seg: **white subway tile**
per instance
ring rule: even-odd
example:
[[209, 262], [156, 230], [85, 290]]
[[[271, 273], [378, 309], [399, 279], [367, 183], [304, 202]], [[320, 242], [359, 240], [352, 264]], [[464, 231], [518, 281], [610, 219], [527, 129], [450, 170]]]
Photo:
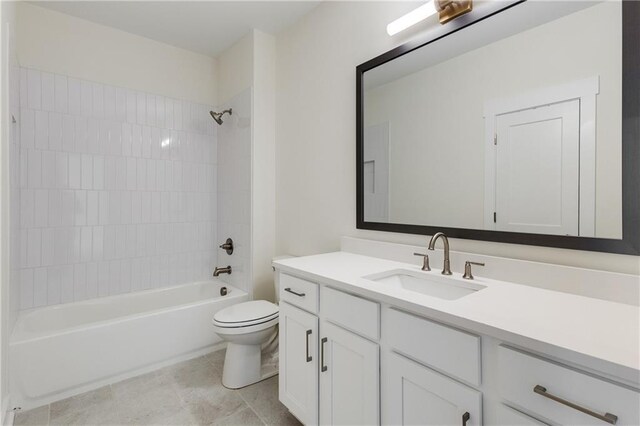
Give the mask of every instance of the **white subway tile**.
[[150, 223], [151, 201], [151, 193], [146, 191], [141, 193], [141, 223]]
[[30, 109], [22, 108], [20, 114], [20, 138], [21, 148], [33, 148], [35, 145], [35, 112]]
[[68, 258], [66, 262], [72, 264], [81, 262], [81, 232], [79, 227], [74, 227], [72, 228], [63, 228], [63, 232], [65, 232], [66, 237], [65, 237], [68, 242], [67, 247], [68, 254]]
[[112, 260], [114, 261], [109, 262], [109, 291], [108, 289], [110, 295], [115, 295], [120, 293], [120, 284], [121, 262], [117, 260]]
[[27, 251], [28, 239], [28, 229], [20, 229], [19, 234], [19, 241], [20, 253], [18, 257], [19, 263], [19, 268], [27, 268], [27, 255], [28, 249]]
[[37, 228], [32, 228], [27, 230], [27, 248], [26, 267], [39, 267], [41, 264], [41, 230]]
[[120, 123], [113, 122], [109, 122], [109, 148], [108, 152], [109, 154], [118, 156], [123, 155], [122, 144], [122, 128]]
[[77, 190], [75, 192], [75, 219], [74, 223], [76, 227], [81, 226], [85, 226], [87, 223], [87, 191]]
[[42, 104], [41, 99], [42, 101], [41, 91], [42, 93], [41, 78], [41, 74], [38, 70], [28, 69], [27, 73], [28, 97], [28, 102], [27, 107], [35, 109], [41, 109]]
[[61, 291], [62, 269], [60, 266], [56, 266], [48, 268], [47, 301], [47, 305], [59, 304], [61, 301]]
[[68, 108], [69, 114], [75, 115], [79, 115], [82, 113], [81, 102], [81, 84], [80, 80], [72, 78], [68, 78], [68, 84], [67, 82], [68, 90]]
[[141, 192], [135, 191], [137, 192], [132, 192], [132, 217], [131, 222], [135, 224], [141, 223], [141, 214], [142, 216], [141, 207]]
[[148, 190], [155, 191], [156, 189], [156, 160], [146, 160], [147, 167], [146, 165], [147, 174], [146, 181], [146, 186]]
[[115, 228], [115, 257], [119, 259], [123, 258], [126, 251], [126, 225], [116, 225]]
[[61, 303], [67, 303], [74, 301], [74, 271], [72, 265], [65, 265], [60, 267], [61, 271]]
[[124, 157], [128, 157], [132, 156], [132, 130], [131, 125], [127, 123], [123, 123], [122, 126], [121, 132], [122, 150], [122, 154]]
[[42, 151], [41, 155], [42, 161], [42, 168], [41, 173], [42, 177], [42, 181], [41, 188], [51, 188], [55, 187], [56, 177], [56, 153], [52, 151]]
[[20, 271], [20, 286], [19, 284], [20, 292], [19, 297], [21, 309], [28, 309], [33, 307], [34, 299], [34, 282], [33, 269], [24, 269]]
[[68, 157], [68, 165], [69, 169], [68, 176], [69, 188], [74, 189], [80, 189], [82, 185], [82, 164], [81, 155], [74, 153], [70, 153]]
[[104, 86], [101, 84], [93, 82], [92, 85], [92, 113], [94, 117], [100, 119], [104, 118], [105, 114], [104, 107], [105, 109], [104, 102]]
[[106, 225], [110, 224], [109, 217], [109, 193], [105, 191], [99, 191], [99, 225]]
[[135, 92], [131, 90], [126, 90], [126, 122], [133, 124], [137, 122], [137, 97]]
[[121, 194], [121, 216], [120, 223], [125, 224], [130, 224], [132, 221], [132, 193], [129, 191], [123, 191]]
[[92, 237], [93, 231], [91, 227], [82, 227], [80, 230], [80, 262], [88, 262], [92, 260], [93, 244]]
[[94, 298], [98, 296], [98, 264], [94, 262], [95, 263], [90, 263], [86, 264], [86, 294], [88, 299]]
[[106, 147], [106, 143], [104, 135], [106, 133], [108, 139], [108, 130], [105, 130], [105, 125], [104, 121], [99, 120], [95, 118], [89, 118], [87, 122], [87, 152], [94, 154], [104, 154]]
[[104, 109], [104, 115], [107, 120], [116, 120], [116, 109], [115, 88], [111, 86], [105, 85], [103, 89]]
[[35, 147], [44, 150], [48, 149], [48, 142], [49, 130], [48, 125], [49, 119], [47, 111], [35, 111]]
[[126, 247], [125, 258], [131, 258], [135, 257], [136, 251], [136, 229], [137, 225], [126, 225]]
[[30, 228], [34, 226], [35, 220], [35, 191], [31, 189], [22, 189], [20, 192], [20, 228]]
[[147, 255], [146, 248], [146, 233], [143, 225], [136, 228], [136, 256], [143, 257]]
[[126, 93], [125, 89], [121, 88], [115, 88], [115, 118], [118, 122], [123, 123], [127, 120], [127, 108]]
[[131, 259], [125, 259], [121, 261], [120, 282], [120, 290], [123, 294], [131, 291]]
[[87, 154], [83, 154], [81, 158], [81, 188], [86, 190], [87, 189], [92, 189], [93, 185], [93, 156]]
[[61, 113], [65, 113], [69, 112], [68, 105], [68, 90], [67, 77], [62, 75], [55, 75], [54, 80], [54, 111]]
[[110, 191], [109, 196], [109, 220], [110, 224], [119, 224], [121, 219], [121, 192], [117, 191]]
[[179, 100], [174, 100], [173, 103], [173, 125], [172, 129], [178, 130], [182, 130], [183, 128], [182, 102]]
[[86, 117], [75, 116], [75, 151], [79, 153], [84, 153], [89, 152], [88, 139], [88, 121]]
[[146, 95], [141, 92], [136, 92], [136, 104], [137, 108], [136, 121], [137, 123], [142, 125], [146, 124]]
[[28, 106], [28, 70], [25, 68], [20, 68], [20, 104], [23, 108]]
[[142, 126], [138, 125], [132, 125], [132, 157], [142, 157]]
[[47, 290], [48, 272], [47, 268], [34, 268], [33, 293], [33, 307], [38, 307], [47, 305]]
[[94, 261], [101, 261], [104, 257], [104, 227], [100, 226], [92, 227], [92, 257]]
[[60, 151], [63, 147], [62, 132], [62, 116], [60, 113], [50, 112], [49, 115], [49, 142], [48, 142], [50, 150]]
[[147, 189], [147, 184], [146, 180], [147, 176], [147, 169], [146, 171], [147, 164], [146, 160], [142, 159], [137, 159], [137, 163], [136, 167], [137, 171], [137, 190], [143, 191]]
[[41, 188], [42, 182], [42, 158], [41, 151], [30, 149], [28, 151], [28, 184], [29, 188]]
[[152, 126], [156, 126], [156, 99], [155, 95], [146, 94], [146, 124]]
[[46, 111], [53, 111], [55, 106], [54, 96], [55, 90], [55, 84], [54, 75], [50, 73], [46, 72], [41, 72], [41, 108]]
[[49, 226], [52, 227], [61, 226], [62, 222], [62, 216], [61, 196], [59, 190], [50, 190], [48, 199], [49, 203], [49, 211], [48, 215], [49, 221]]
[[51, 266], [55, 264], [55, 255], [56, 251], [55, 238], [55, 228], [43, 228], [42, 231], [41, 242], [42, 240], [41, 255], [42, 259], [41, 264], [44, 266]]
[[132, 191], [137, 189], [137, 177], [136, 158], [126, 158], [126, 190]]
[[104, 167], [105, 169], [104, 161], [104, 157], [100, 156], [93, 156], [93, 189], [100, 190], [104, 189], [104, 182], [105, 175]]
[[64, 114], [62, 117], [62, 149], [67, 152], [74, 151], [76, 147], [75, 136], [75, 119], [73, 116]]
[[163, 126], [167, 129], [174, 129], [174, 104], [172, 99], [166, 98], [165, 99], [165, 126]]
[[116, 157], [116, 190], [122, 191], [126, 189], [127, 171], [126, 159], [123, 157]]
[[73, 226], [75, 219], [75, 195], [73, 190], [60, 190], [61, 198], [61, 226]]
[[160, 223], [162, 220], [162, 214], [161, 207], [162, 209], [161, 200], [161, 192], [151, 192], [151, 214], [150, 221], [153, 223]]
[[162, 160], [157, 160], [156, 163], [156, 186], [155, 186], [157, 191], [164, 191], [165, 189], [165, 162]]
[[55, 184], [56, 188], [67, 189], [69, 185], [68, 178], [69, 169], [68, 164], [68, 154], [65, 152], [57, 152], [56, 155], [56, 175]]
[[156, 96], [156, 126], [160, 128], [164, 128], [166, 127], [165, 116], [165, 101], [164, 97], [160, 96]]
[[49, 212], [48, 190], [44, 189], [38, 189], [34, 191], [34, 227], [46, 227], [48, 224], [48, 210]]
[[151, 154], [152, 134], [151, 127], [147, 126], [143, 126], [142, 130], [142, 158], [151, 158]]
[[98, 262], [98, 296], [100, 297], [109, 296], [109, 262]]
[[116, 190], [116, 161], [115, 157], [109, 156], [105, 158], [104, 175], [104, 188], [107, 190]]
[[93, 115], [93, 101], [92, 96], [93, 86], [91, 82], [85, 81], [80, 81], [81, 97], [80, 96], [81, 115], [89, 117]]
[[115, 258], [115, 226], [104, 226], [104, 240], [103, 244], [104, 254], [104, 260], [111, 260]]
[[85, 264], [76, 264], [73, 268], [73, 297], [74, 301], [81, 301], [87, 299], [87, 268]]
[[99, 224], [99, 193], [96, 191], [87, 191], [87, 225], [94, 226]]

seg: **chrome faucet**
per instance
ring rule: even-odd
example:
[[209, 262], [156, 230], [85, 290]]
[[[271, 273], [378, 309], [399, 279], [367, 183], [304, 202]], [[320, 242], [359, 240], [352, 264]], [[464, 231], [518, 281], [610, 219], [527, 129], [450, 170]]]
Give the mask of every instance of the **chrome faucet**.
[[447, 236], [443, 232], [439, 232], [434, 234], [429, 242], [428, 247], [429, 250], [435, 250], [435, 244], [438, 238], [442, 238], [444, 246], [444, 263], [442, 273], [444, 275], [452, 275], [450, 267], [450, 263], [449, 244]]
[[230, 274], [232, 273], [232, 269], [231, 266], [226, 266], [228, 267], [216, 267], [213, 273], [213, 277], [217, 277], [221, 274]]

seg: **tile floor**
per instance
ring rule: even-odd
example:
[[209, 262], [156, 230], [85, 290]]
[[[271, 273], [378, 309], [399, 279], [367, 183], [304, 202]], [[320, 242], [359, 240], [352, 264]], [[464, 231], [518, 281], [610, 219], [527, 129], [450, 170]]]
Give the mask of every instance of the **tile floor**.
[[230, 390], [223, 387], [221, 381], [224, 351], [219, 351], [202, 357], [187, 361], [69, 398], [27, 411], [18, 413], [15, 418], [14, 425], [296, 425], [300, 424], [278, 400], [278, 376], [239, 390]]

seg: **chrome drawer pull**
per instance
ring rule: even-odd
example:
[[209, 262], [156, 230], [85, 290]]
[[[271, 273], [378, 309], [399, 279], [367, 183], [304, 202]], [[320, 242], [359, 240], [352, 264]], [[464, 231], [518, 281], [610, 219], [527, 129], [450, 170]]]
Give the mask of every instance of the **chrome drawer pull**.
[[469, 421], [470, 417], [470, 416], [469, 412], [465, 412], [462, 416], [462, 426], [467, 426], [467, 422]]
[[309, 355], [309, 337], [312, 333], [312, 330], [307, 330], [306, 333], [306, 362], [311, 362], [312, 360], [312, 356]]
[[299, 293], [295, 291], [290, 288], [285, 288], [284, 290], [287, 292], [291, 293], [299, 297], [304, 297], [305, 295], [305, 293]]
[[618, 419], [616, 415], [610, 413], [606, 413], [603, 415], [595, 412], [589, 409], [585, 408], [566, 400], [552, 394], [548, 393], [546, 388], [540, 385], [536, 385], [533, 390], [536, 393], [559, 403], [567, 406], [574, 409], [608, 423], [615, 425]]
[[327, 366], [325, 365], [324, 352], [325, 343], [329, 340], [326, 337], [321, 339], [321, 371], [323, 372], [327, 371]]

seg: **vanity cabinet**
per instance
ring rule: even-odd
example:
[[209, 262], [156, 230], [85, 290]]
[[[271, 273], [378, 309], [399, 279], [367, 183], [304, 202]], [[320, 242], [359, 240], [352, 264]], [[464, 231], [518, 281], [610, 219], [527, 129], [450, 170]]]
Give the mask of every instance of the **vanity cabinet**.
[[379, 345], [333, 324], [323, 321], [320, 328], [321, 337], [320, 350], [320, 424], [327, 425], [337, 424], [348, 425], [372, 425], [379, 424]]
[[295, 307], [282, 301], [280, 305], [279, 334], [279, 399], [299, 420], [308, 425], [317, 424], [318, 414], [318, 368], [319, 364], [318, 353], [318, 320], [316, 316]]
[[384, 416], [383, 424], [394, 425], [451, 425], [474, 426], [482, 424], [482, 396], [480, 392], [464, 385], [444, 375], [438, 373], [411, 360], [395, 353], [391, 353], [385, 366], [384, 380], [383, 407]]

